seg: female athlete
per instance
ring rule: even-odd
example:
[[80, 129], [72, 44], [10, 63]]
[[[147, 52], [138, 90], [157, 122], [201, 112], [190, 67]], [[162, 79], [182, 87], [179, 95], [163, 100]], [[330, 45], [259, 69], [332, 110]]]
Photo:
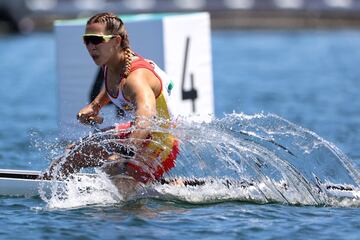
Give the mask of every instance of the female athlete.
[[121, 19], [112, 13], [102, 13], [92, 16], [87, 22], [83, 40], [85, 45], [94, 62], [103, 69], [105, 85], [95, 99], [89, 104], [79, 111], [77, 117], [80, 122], [86, 124], [94, 121], [99, 122], [102, 118], [98, 115], [101, 108], [111, 102], [121, 109], [132, 118], [131, 122], [116, 125], [110, 129], [104, 130], [100, 138], [93, 138], [90, 142], [86, 139], [69, 147], [67, 155], [53, 162], [45, 176], [54, 177], [62, 177], [78, 171], [82, 168], [88, 167], [105, 166], [104, 168], [109, 175], [125, 175], [137, 182], [146, 183], [150, 181], [159, 180], [163, 174], [175, 166], [175, 161], [179, 151], [178, 140], [166, 130], [172, 126], [172, 114], [169, 100], [172, 87], [172, 83], [167, 76], [154, 62], [145, 59], [132, 51], [129, 44], [128, 34]]

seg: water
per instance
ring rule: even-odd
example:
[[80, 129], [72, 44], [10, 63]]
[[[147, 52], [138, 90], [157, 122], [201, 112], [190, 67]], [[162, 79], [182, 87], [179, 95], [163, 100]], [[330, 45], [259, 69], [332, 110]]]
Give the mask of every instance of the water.
[[[185, 122], [179, 126], [185, 131], [175, 133], [183, 140], [182, 153], [177, 169], [170, 176], [227, 178], [236, 181], [246, 180], [257, 184], [264, 183], [264, 196], [247, 190], [237, 191], [219, 184], [217, 191], [207, 188], [198, 188], [192, 191], [183, 187], [153, 186], [163, 194], [154, 198], [144, 198], [126, 203], [116, 200], [116, 196], [104, 194], [87, 206], [89, 198], [82, 199], [74, 195], [66, 201], [59, 202], [55, 199], [0, 197], [1, 217], [0, 234], [2, 238], [42, 238], [79, 237], [84, 239], [143, 238], [151, 239], [180, 238], [186, 237], [216, 239], [220, 236], [225, 239], [253, 238], [264, 239], [284, 238], [303, 239], [309, 236], [315, 236], [319, 239], [359, 239], [359, 201], [355, 198], [335, 197], [326, 191], [319, 193], [316, 185], [329, 182], [359, 186], [356, 174], [359, 170], [360, 154], [359, 120], [360, 112], [359, 85], [356, 81], [360, 74], [360, 70], [357, 66], [360, 59], [360, 31], [354, 30], [318, 31], [305, 30], [301, 31], [251, 31], [213, 32], [213, 45], [216, 110], [217, 120], [208, 124], [188, 126]], [[48, 159], [58, 153], [56, 117], [55, 50], [53, 35], [49, 33], [6, 37], [0, 38], [0, 74], [2, 86], [0, 90], [2, 124], [0, 128], [0, 168], [29, 169], [44, 169], [48, 163]], [[285, 180], [290, 191], [282, 189]], [[203, 133], [196, 137], [195, 131]]]
[[358, 95], [359, 88], [358, 79], [360, 71], [356, 66], [360, 53], [359, 32], [350, 30], [324, 31], [271, 31], [233, 32], [227, 33], [219, 32], [214, 34], [213, 43], [214, 47], [214, 67], [216, 83], [215, 88], [217, 100], [216, 105], [216, 114], [228, 113], [233, 111], [254, 114], [262, 111], [274, 113], [313, 131], [333, 142], [353, 158], [359, 159], [358, 149], [360, 145], [359, 138], [358, 118], [360, 110]]

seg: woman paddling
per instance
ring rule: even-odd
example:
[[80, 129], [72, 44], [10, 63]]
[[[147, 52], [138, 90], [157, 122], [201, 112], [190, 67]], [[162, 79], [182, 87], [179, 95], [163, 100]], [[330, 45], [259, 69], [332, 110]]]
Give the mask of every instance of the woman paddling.
[[[55, 177], [66, 176], [85, 167], [101, 166], [110, 163], [106, 169], [109, 174], [123, 174], [138, 182], [146, 183], [151, 181], [160, 179], [163, 174], [175, 166], [175, 161], [179, 151], [177, 138], [164, 131], [172, 126], [172, 110], [169, 104], [170, 93], [173, 85], [164, 72], [157, 67], [155, 63], [140, 56], [131, 50], [127, 33], [122, 20], [112, 13], [102, 13], [92, 16], [87, 22], [85, 32], [83, 36], [84, 44], [96, 65], [103, 67], [105, 86], [92, 102], [79, 111], [77, 116], [80, 122], [85, 124], [94, 121], [100, 122], [99, 110], [104, 106], [111, 102], [121, 109], [133, 120], [125, 124], [118, 124], [104, 132], [98, 140], [106, 143], [101, 144], [93, 139], [89, 141], [85, 140], [68, 148], [67, 156], [54, 161], [45, 175]], [[117, 139], [120, 144], [113, 144]]]

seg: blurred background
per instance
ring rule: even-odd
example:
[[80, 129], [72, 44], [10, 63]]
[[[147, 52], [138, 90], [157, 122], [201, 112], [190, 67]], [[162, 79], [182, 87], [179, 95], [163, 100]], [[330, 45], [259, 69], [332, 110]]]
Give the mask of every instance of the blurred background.
[[36, 29], [47, 30], [51, 30], [53, 19], [62, 19], [88, 16], [94, 12], [105, 11], [112, 11], [120, 14], [137, 13], [175, 12], [207, 11], [211, 13], [213, 28], [230, 28], [239, 27], [248, 28], [279, 27], [327, 27], [350, 26], [359, 26], [360, 20], [360, 0], [16, 0], [12, 1], [8, 0], [0, 0], [0, 27], [2, 31], [21, 32], [29, 32]]

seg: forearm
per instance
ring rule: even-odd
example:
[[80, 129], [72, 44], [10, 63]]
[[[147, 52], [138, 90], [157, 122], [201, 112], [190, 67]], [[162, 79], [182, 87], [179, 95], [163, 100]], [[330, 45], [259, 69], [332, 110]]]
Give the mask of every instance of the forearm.
[[134, 129], [132, 133], [130, 135], [130, 139], [133, 139], [134, 143], [138, 142], [142, 143], [144, 139], [148, 138], [151, 132], [151, 129], [153, 129], [154, 122], [154, 118], [156, 115], [156, 110], [150, 107], [146, 107], [146, 104], [142, 104], [144, 105], [139, 106], [136, 111], [136, 117], [134, 121]]
[[109, 102], [110, 100], [104, 90], [102, 90], [94, 100], [79, 111], [77, 115], [77, 119], [82, 123], [84, 124], [88, 124], [94, 122], [98, 123], [102, 123], [103, 119], [98, 115], [101, 108]]
[[94, 109], [96, 109], [98, 111], [104, 106], [108, 104], [110, 101], [110, 100], [106, 92], [105, 88], [103, 88], [94, 100], [90, 103]]
[[142, 140], [146, 139], [150, 134], [151, 124], [151, 122], [147, 119], [143, 119], [137, 118], [134, 123], [134, 129], [130, 135], [129, 138], [133, 140], [135, 142], [133, 143], [139, 142], [143, 142]]

